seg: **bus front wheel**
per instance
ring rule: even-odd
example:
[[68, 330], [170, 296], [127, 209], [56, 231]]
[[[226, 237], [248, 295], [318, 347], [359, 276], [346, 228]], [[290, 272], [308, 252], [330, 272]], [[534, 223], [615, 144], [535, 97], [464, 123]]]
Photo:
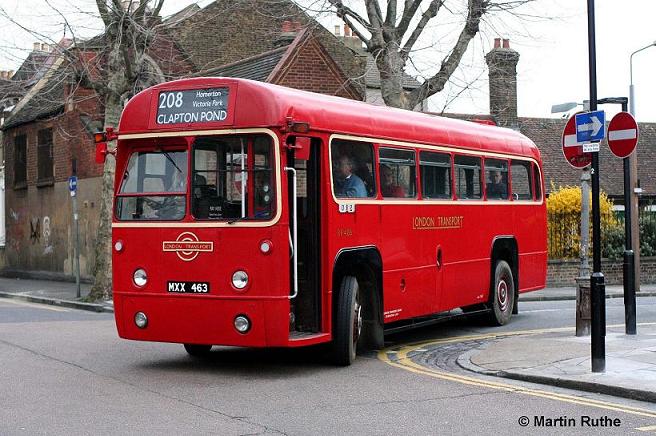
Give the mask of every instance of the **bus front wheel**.
[[190, 344], [184, 344], [185, 349], [190, 356], [198, 357], [207, 355], [211, 349], [213, 345]]
[[513, 274], [510, 266], [505, 260], [499, 260], [496, 264], [494, 272], [494, 282], [491, 290], [490, 303], [491, 307], [490, 320], [493, 325], [501, 326], [507, 324], [510, 320], [515, 303], [515, 287]]
[[334, 330], [333, 349], [334, 359], [336, 364], [344, 366], [350, 365], [354, 360], [356, 356], [358, 342], [361, 334], [363, 321], [361, 299], [357, 278], [353, 276], [344, 276], [342, 280], [336, 306], [336, 314]]

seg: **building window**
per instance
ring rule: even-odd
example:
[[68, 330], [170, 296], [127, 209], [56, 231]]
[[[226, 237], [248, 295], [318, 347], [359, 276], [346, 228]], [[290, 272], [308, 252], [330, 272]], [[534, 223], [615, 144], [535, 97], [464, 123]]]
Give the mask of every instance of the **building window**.
[[52, 129], [45, 129], [38, 132], [37, 153], [38, 170], [37, 177], [37, 184], [50, 184], [54, 181], [53, 176], [53, 146]]
[[20, 135], [15, 137], [14, 142], [14, 188], [23, 188], [27, 186], [27, 144], [26, 135]]

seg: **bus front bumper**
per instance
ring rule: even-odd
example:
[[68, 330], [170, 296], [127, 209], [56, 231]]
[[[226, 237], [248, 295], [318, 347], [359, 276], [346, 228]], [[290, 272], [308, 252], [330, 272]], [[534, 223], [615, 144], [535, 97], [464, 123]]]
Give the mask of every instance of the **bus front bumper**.
[[[126, 339], [164, 342], [254, 347], [289, 346], [289, 301], [286, 297], [238, 298], [226, 298], [201, 295], [171, 295], [127, 293], [115, 292], [114, 297], [115, 318], [119, 336]], [[239, 332], [235, 326], [235, 319], [240, 316], [250, 320], [250, 327], [246, 333]], [[143, 313], [147, 320], [145, 327], [139, 328], [134, 320], [137, 313]]]

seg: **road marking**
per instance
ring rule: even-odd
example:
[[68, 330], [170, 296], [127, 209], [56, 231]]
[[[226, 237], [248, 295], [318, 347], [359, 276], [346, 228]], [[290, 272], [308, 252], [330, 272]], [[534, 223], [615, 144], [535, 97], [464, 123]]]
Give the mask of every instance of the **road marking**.
[[[609, 410], [647, 417], [656, 418], [656, 412], [645, 409], [614, 403], [570, 395], [523, 387], [518, 385], [483, 380], [478, 378], [456, 374], [425, 367], [412, 361], [408, 356], [412, 353], [429, 345], [440, 345], [450, 343], [523, 335], [530, 335], [573, 330], [572, 326], [563, 328], [541, 329], [474, 335], [461, 336], [430, 341], [424, 341], [413, 344], [405, 345], [397, 349], [392, 347], [379, 351], [378, 358], [389, 365], [415, 373], [453, 382], [509, 392], [513, 392], [526, 395]], [[623, 324], [607, 326], [612, 328], [625, 326]], [[637, 325], [656, 325], [656, 323], [640, 323]]]
[[10, 303], [16, 305], [29, 307], [33, 308], [49, 310], [59, 312], [69, 312], [69, 310], [65, 308], [56, 307], [54, 306], [35, 303], [26, 302], [18, 300], [8, 299], [0, 299], [0, 303]]
[[656, 425], [652, 425], [654, 426], [649, 426], [636, 428], [636, 430], [642, 431], [645, 432], [656, 432]]

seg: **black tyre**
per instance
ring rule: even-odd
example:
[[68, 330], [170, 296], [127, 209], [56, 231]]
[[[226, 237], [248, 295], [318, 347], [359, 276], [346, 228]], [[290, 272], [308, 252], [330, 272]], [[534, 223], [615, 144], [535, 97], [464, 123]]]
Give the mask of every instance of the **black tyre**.
[[195, 357], [206, 356], [212, 348], [212, 345], [187, 344], [184, 344], [184, 347], [188, 354]]
[[333, 356], [334, 360], [337, 365], [346, 366], [350, 365], [355, 359], [363, 324], [362, 311], [358, 281], [355, 276], [344, 276], [340, 286], [339, 294], [337, 297], [333, 344]]
[[503, 260], [498, 260], [495, 266], [494, 277], [490, 294], [490, 302], [491, 309], [490, 316], [490, 320], [493, 325], [499, 326], [507, 324], [510, 320], [515, 303], [515, 287], [513, 273], [508, 263]]

